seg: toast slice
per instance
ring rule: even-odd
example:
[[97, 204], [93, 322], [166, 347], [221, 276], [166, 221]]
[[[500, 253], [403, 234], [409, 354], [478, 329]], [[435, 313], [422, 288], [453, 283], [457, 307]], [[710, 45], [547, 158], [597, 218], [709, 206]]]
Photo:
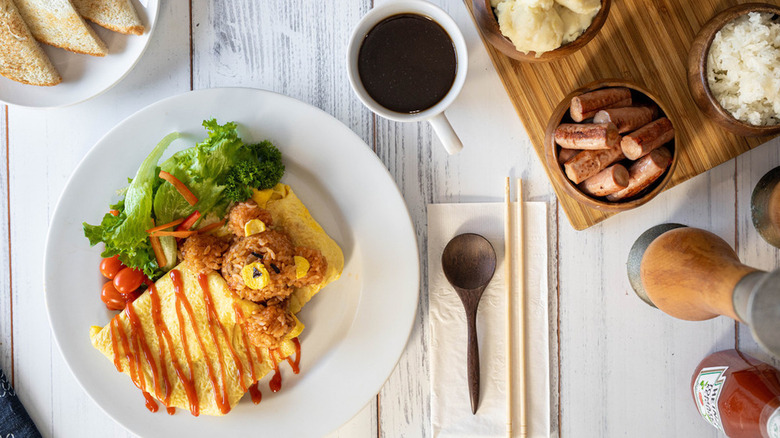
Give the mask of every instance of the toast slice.
[[16, 5], [22, 17], [27, 24], [32, 34], [38, 41], [74, 52], [96, 56], [105, 56], [108, 52], [105, 44], [77, 12], [70, 0], [15, 0]]
[[0, 74], [12, 80], [26, 84], [42, 86], [52, 86], [62, 82], [61, 77], [45, 53], [36, 41], [19, 13], [12, 0], [0, 0]]
[[75, 8], [82, 17], [110, 30], [125, 34], [143, 35], [145, 29], [135, 10], [130, 0], [71, 0]]

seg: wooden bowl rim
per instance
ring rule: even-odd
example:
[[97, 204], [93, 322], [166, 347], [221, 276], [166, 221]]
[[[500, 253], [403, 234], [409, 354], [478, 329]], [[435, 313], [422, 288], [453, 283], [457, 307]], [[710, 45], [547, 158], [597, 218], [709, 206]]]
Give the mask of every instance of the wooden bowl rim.
[[553, 112], [546, 129], [544, 143], [546, 163], [552, 174], [555, 182], [562, 187], [565, 193], [579, 202], [588, 206], [602, 211], [611, 212], [630, 210], [648, 202], [660, 193], [667, 186], [677, 167], [680, 147], [675, 135], [672, 161], [663, 178], [652, 190], [641, 197], [623, 202], [611, 202], [594, 198], [582, 193], [574, 183], [567, 178], [557, 159], [557, 146], [552, 135], [569, 108], [571, 99], [575, 96], [603, 88], [626, 87], [642, 94], [655, 103], [671, 122], [673, 127], [678, 126], [675, 119], [668, 110], [667, 106], [653, 93], [637, 83], [623, 79], [609, 78], [594, 81], [572, 91], [560, 102]]
[[753, 125], [735, 118], [729, 111], [725, 110], [712, 93], [707, 76], [708, 55], [713, 41], [716, 35], [725, 25], [750, 12], [760, 12], [780, 15], [780, 6], [773, 5], [768, 3], [760, 3], [754, 2], [734, 5], [720, 12], [708, 20], [702, 27], [694, 38], [694, 42], [704, 40], [703, 47], [696, 60], [696, 72], [695, 76], [701, 84], [708, 102], [711, 106], [723, 119], [712, 118], [713, 121], [728, 129], [737, 129], [743, 132], [749, 132], [753, 135], [769, 135], [780, 132], [780, 124], [769, 126]]
[[[501, 33], [498, 23], [489, 0], [471, 0], [475, 8], [479, 10], [480, 14], [490, 15], [493, 19], [488, 21], [488, 28], [484, 27], [479, 19], [475, 20], [479, 29], [486, 34], [486, 40], [501, 53], [515, 60], [527, 62], [547, 62], [567, 56], [579, 50], [592, 40], [599, 32], [605, 23], [613, 0], [601, 0], [601, 8], [593, 18], [592, 22], [578, 38], [553, 50], [545, 52], [537, 58], [534, 50], [524, 53], [516, 49], [513, 43]], [[487, 37], [488, 34], [497, 36], [503, 42], [499, 44], [495, 43], [491, 38]]]

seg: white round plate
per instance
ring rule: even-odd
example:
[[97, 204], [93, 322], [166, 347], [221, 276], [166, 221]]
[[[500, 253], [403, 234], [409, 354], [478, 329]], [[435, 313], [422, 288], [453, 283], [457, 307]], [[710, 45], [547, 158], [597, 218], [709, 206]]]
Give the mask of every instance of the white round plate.
[[[70, 369], [88, 394], [115, 420], [142, 437], [217, 436], [241, 432], [255, 436], [321, 436], [345, 423], [373, 398], [393, 370], [407, 342], [416, 313], [419, 291], [419, 262], [415, 234], [406, 206], [391, 176], [370, 148], [356, 135], [329, 114], [291, 98], [263, 90], [229, 88], [194, 91], [160, 101], [132, 115], [107, 133], [82, 160], [64, 190], [52, 218], [45, 253], [44, 279], [45, 299], [53, 335]], [[107, 311], [99, 297], [103, 280], [98, 271], [101, 247], [90, 247], [82, 231], [82, 222], [98, 223], [112, 202], [117, 201], [115, 191], [127, 185], [127, 176], [133, 176], [141, 162], [162, 137], [175, 130], [185, 135], [173, 143], [163, 158], [206, 137], [201, 121], [214, 117], [220, 122], [236, 121], [244, 141], [272, 140], [280, 149], [287, 169], [282, 181], [291, 185], [313, 215], [343, 249], [346, 263], [341, 278], [318, 293], [299, 315], [306, 327], [301, 336], [302, 356], [300, 375], [294, 375], [288, 366], [282, 366], [283, 388], [275, 394], [268, 389], [268, 375], [260, 382], [264, 400], [255, 406], [247, 396], [225, 417], [192, 416], [187, 410], [178, 409], [176, 415], [168, 416], [163, 409], [154, 414], [145, 409], [143, 396], [126, 375], [116, 372], [112, 362], [91, 346], [88, 334], [90, 325], [105, 326], [116, 313]]]
[[40, 108], [59, 107], [75, 104], [99, 95], [120, 81], [135, 65], [145, 50], [154, 30], [159, 11], [160, 0], [132, 0], [133, 5], [146, 29], [143, 35], [126, 35], [110, 31], [88, 21], [108, 47], [109, 52], [104, 58], [75, 53], [44, 44], [40, 44], [64, 80], [59, 85], [48, 87], [22, 84], [0, 76], [0, 102], [25, 107], [36, 107]]

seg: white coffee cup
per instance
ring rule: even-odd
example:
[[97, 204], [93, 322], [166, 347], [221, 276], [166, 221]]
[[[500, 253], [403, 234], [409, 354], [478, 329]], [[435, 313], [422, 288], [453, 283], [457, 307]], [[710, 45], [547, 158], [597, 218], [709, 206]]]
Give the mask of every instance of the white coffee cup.
[[[468, 64], [467, 47], [463, 36], [453, 19], [444, 11], [431, 3], [420, 0], [387, 1], [388, 2], [375, 7], [364, 16], [354, 28], [347, 51], [347, 68], [349, 80], [359, 99], [373, 112], [387, 119], [402, 122], [413, 122], [428, 120], [447, 151], [451, 154], [459, 152], [463, 147], [462, 143], [444, 114], [445, 109], [456, 99], [465, 81]], [[392, 111], [377, 103], [368, 93], [362, 83], [358, 70], [358, 57], [361, 46], [368, 32], [386, 18], [403, 13], [410, 13], [425, 16], [436, 22], [446, 31], [453, 43], [456, 55], [456, 72], [454, 81], [449, 91], [440, 101], [430, 108], [411, 114]]]

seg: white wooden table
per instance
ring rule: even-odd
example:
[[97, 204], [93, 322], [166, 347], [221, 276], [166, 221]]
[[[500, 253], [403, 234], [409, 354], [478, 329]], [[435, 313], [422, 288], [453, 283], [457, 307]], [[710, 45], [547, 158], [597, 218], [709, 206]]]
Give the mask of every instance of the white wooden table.
[[[527, 199], [549, 202], [551, 310], [552, 361], [553, 431], [565, 437], [714, 437], [719, 435], [698, 416], [690, 395], [690, 373], [708, 352], [736, 346], [767, 361], [746, 328], [724, 318], [695, 323], [675, 320], [644, 304], [631, 291], [625, 273], [625, 259], [633, 240], [649, 226], [672, 221], [709, 229], [735, 245], [744, 262], [768, 271], [779, 266], [778, 252], [759, 238], [750, 222], [749, 201], [753, 186], [766, 171], [780, 164], [779, 141], [773, 141], [665, 193], [646, 206], [614, 217], [583, 232], [574, 231], [563, 215], [541, 166], [492, 66], [463, 2], [437, 0], [460, 24], [471, 52], [466, 87], [447, 113], [466, 146], [461, 154], [448, 157], [427, 124], [399, 124], [375, 117], [363, 107], [350, 90], [345, 71], [345, 50], [351, 28], [372, 6], [372, 0], [274, 0], [164, 1], [154, 40], [136, 68], [117, 87], [90, 101], [64, 109], [36, 110], [2, 107], [0, 118], [0, 232], [3, 242], [0, 252], [0, 365], [14, 382], [18, 394], [44, 436], [83, 437], [120, 437], [130, 435], [100, 410], [73, 379], [51, 337], [42, 292], [42, 259], [48, 222], [63, 185], [81, 158], [104, 133], [128, 115], [162, 98], [194, 89], [224, 86], [245, 86], [273, 90], [310, 103], [332, 114], [361, 136], [387, 166], [401, 189], [416, 227], [422, 261], [426, 260], [426, 203], [500, 201], [505, 176], [524, 177]], [[430, 437], [427, 293], [427, 266], [422, 266], [421, 299], [415, 326], [401, 361], [375, 399], [351, 421], [332, 434], [341, 437]]]

